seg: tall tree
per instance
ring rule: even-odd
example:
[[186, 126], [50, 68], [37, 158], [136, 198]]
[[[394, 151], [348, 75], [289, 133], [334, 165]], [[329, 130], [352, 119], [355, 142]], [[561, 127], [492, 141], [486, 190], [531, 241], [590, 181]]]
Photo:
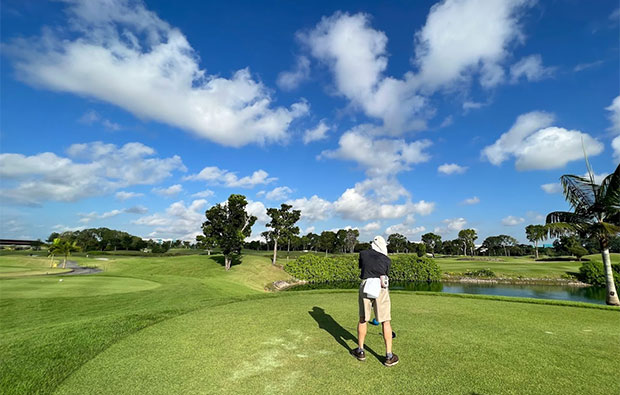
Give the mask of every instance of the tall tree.
[[211, 255], [212, 250], [214, 249], [217, 244], [217, 241], [212, 237], [208, 237], [204, 235], [197, 235], [196, 238], [197, 246], [198, 248], [203, 249], [207, 251], [208, 255]]
[[272, 229], [269, 231], [271, 240], [274, 242], [273, 257], [272, 264], [275, 265], [277, 257], [277, 245], [279, 240], [282, 239], [289, 241], [289, 251], [290, 249], [290, 240], [293, 235], [299, 234], [299, 227], [295, 226], [295, 224], [300, 218], [301, 214], [301, 210], [291, 210], [293, 206], [286, 204], [282, 204], [280, 209], [272, 208], [267, 209], [267, 214], [272, 220], [265, 226]]
[[598, 238], [601, 250], [606, 281], [606, 303], [610, 305], [620, 305], [620, 303], [614, 282], [609, 249], [609, 240], [620, 233], [620, 165], [598, 185], [595, 181], [593, 172], [586, 157], [586, 164], [588, 171], [588, 178], [574, 175], [563, 175], [560, 179], [565, 197], [573, 210], [572, 212], [558, 211], [547, 214], [546, 222], [552, 237], [568, 233], [573, 233], [585, 237], [592, 235]]
[[464, 255], [467, 255], [468, 246], [473, 256], [473, 251], [475, 246], [474, 241], [478, 238], [476, 230], [472, 229], [464, 229], [458, 232], [458, 238], [461, 242], [463, 246]]
[[422, 241], [431, 251], [433, 258], [435, 257], [435, 249], [437, 246], [438, 248], [441, 243], [441, 236], [433, 233], [431, 232], [432, 233], [427, 233], [421, 236]]
[[535, 245], [535, 258], [537, 259], [539, 258], [538, 249], [537, 245], [539, 241], [545, 240], [547, 237], [548, 231], [545, 225], [529, 225], [525, 228], [526, 236], [531, 243], [532, 241]]
[[346, 248], [348, 252], [353, 253], [358, 240], [359, 234], [359, 230], [357, 229], [347, 229], [346, 232], [345, 242]]
[[251, 228], [257, 220], [256, 216], [249, 215], [246, 211], [247, 202], [245, 196], [237, 194], [231, 194], [226, 203], [216, 205], [207, 210], [205, 214], [207, 219], [202, 225], [203, 232], [205, 237], [214, 239], [222, 250], [224, 257], [226, 270], [230, 269], [233, 255], [240, 255], [245, 238], [251, 236]]
[[404, 252], [407, 248], [407, 243], [408, 243], [407, 239], [404, 235], [397, 233], [388, 235], [387, 244], [388, 251], [398, 253], [402, 251]]
[[337, 237], [335, 232], [329, 231], [323, 231], [319, 237], [319, 243], [321, 250], [325, 250], [325, 254], [327, 257], [327, 253], [334, 250], [337, 241]]

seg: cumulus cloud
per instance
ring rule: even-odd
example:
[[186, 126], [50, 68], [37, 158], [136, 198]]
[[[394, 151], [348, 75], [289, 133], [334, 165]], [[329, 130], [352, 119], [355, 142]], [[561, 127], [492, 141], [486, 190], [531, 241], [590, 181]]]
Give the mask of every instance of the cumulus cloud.
[[206, 167], [198, 173], [184, 177], [183, 180], [202, 181], [206, 181], [214, 185], [222, 185], [228, 187], [252, 188], [261, 184], [268, 184], [277, 180], [277, 178], [271, 177], [270, 178], [268, 173], [261, 169], [253, 172], [252, 176], [245, 176], [240, 178], [233, 172], [215, 167]]
[[122, 191], [120, 191], [115, 194], [116, 199], [123, 201], [133, 198], [143, 196], [145, 195], [141, 193]]
[[480, 201], [480, 199], [476, 196], [474, 196], [474, 197], [466, 199], [462, 202], [462, 204], [467, 205], [474, 205], [479, 203]]
[[525, 57], [510, 67], [511, 82], [516, 83], [523, 77], [529, 81], [537, 81], [553, 76], [554, 68], [548, 67], [544, 67], [542, 63], [542, 57], [539, 55], [531, 55], [526, 57]]
[[287, 199], [289, 195], [293, 192], [292, 189], [286, 186], [281, 186], [283, 187], [277, 187], [275, 188], [271, 191], [266, 193], [265, 195], [266, 199], [271, 200], [283, 200]]
[[620, 134], [620, 96], [618, 96], [613, 100], [611, 105], [605, 108], [606, 110], [610, 112], [609, 117], [611, 124], [610, 128], [609, 128], [612, 132]]
[[267, 210], [265, 206], [262, 202], [256, 201], [248, 200], [248, 205], [246, 206], [246, 210], [249, 215], [257, 216], [257, 223], [261, 223], [264, 224], [271, 221], [271, 218], [267, 214]]
[[371, 125], [361, 125], [346, 132], [340, 137], [338, 150], [326, 150], [321, 153], [320, 158], [331, 158], [355, 161], [364, 168], [368, 176], [372, 177], [383, 176], [409, 170], [411, 165], [425, 162], [429, 160], [430, 156], [425, 150], [433, 144], [427, 139], [407, 143], [404, 139], [382, 139], [373, 137], [370, 131]]
[[162, 196], [169, 197], [175, 196], [179, 194], [183, 189], [182, 185], [178, 184], [176, 184], [166, 188], [153, 188], [152, 191], [157, 194]]
[[182, 200], [171, 204], [165, 211], [142, 217], [132, 222], [133, 224], [140, 225], [153, 229], [148, 235], [149, 237], [195, 241], [196, 235], [202, 234], [201, 226], [205, 219], [204, 211], [208, 202], [204, 199], [195, 200], [188, 206]]
[[486, 0], [445, 0], [432, 6], [424, 27], [416, 35], [416, 54], [415, 61], [420, 71], [417, 79], [422, 85], [431, 89], [455, 82], [468, 81], [474, 73], [480, 74], [480, 84], [485, 87], [495, 87], [504, 80], [504, 71], [501, 65], [509, 53], [508, 48], [511, 43], [522, 41], [523, 37], [519, 20], [525, 9], [534, 2], [527, 0], [508, 0], [504, 1]]
[[381, 227], [381, 226], [380, 222], [371, 222], [367, 224], [363, 226], [362, 226], [361, 230], [365, 232], [371, 232], [379, 230]]
[[290, 71], [281, 72], [278, 76], [277, 83], [281, 90], [290, 91], [296, 89], [300, 84], [309, 78], [310, 72], [310, 63], [309, 59], [305, 56], [298, 56], [296, 64], [294, 70]]
[[303, 141], [305, 145], [311, 142], [322, 140], [327, 138], [326, 132], [330, 129], [325, 123], [323, 119], [315, 128], [306, 130], [303, 136]]
[[559, 183], [549, 183], [541, 185], [541, 188], [545, 193], [550, 194], [555, 194], [562, 193], [563, 189], [561, 184]]
[[495, 165], [499, 165], [513, 155], [516, 159], [515, 166], [517, 170], [532, 170], [561, 168], [569, 162], [583, 158], [582, 140], [588, 155], [592, 156], [600, 154], [604, 147], [602, 143], [585, 133], [575, 130], [568, 130], [560, 127], [550, 126], [554, 120], [554, 116], [548, 113], [536, 111], [520, 115], [515, 123], [508, 132], [504, 133], [494, 144], [486, 147], [482, 151], [481, 155]]
[[332, 203], [315, 195], [314, 195], [309, 199], [304, 197], [299, 199], [291, 200], [287, 201], [286, 204], [292, 205], [294, 209], [301, 210], [301, 219], [312, 222], [315, 221], [321, 221], [329, 218], [333, 206]]
[[467, 167], [461, 166], [457, 164], [447, 164], [447, 163], [438, 167], [438, 172], [448, 175], [455, 174], [463, 174], [467, 169]]
[[620, 162], [620, 136], [617, 137], [613, 139], [611, 144], [614, 151], [614, 159], [616, 162]]
[[254, 142], [261, 143], [285, 140], [290, 123], [308, 113], [308, 106], [303, 100], [288, 107], [274, 107], [269, 89], [254, 79], [247, 68], [236, 71], [230, 78], [207, 74], [205, 70], [200, 68], [198, 56], [181, 31], [161, 19], [153, 12], [146, 9], [143, 3], [125, 0], [96, 0], [83, 2], [69, 2], [67, 7], [68, 23], [59, 29], [45, 28], [41, 37], [13, 39], [4, 49], [12, 57], [18, 78], [33, 86], [95, 98], [120, 107], [140, 118], [158, 121], [189, 131], [196, 135], [227, 146], [240, 146]]
[[403, 235], [408, 238], [410, 238], [425, 231], [427, 229], [423, 226], [419, 226], [415, 227], [412, 226], [415, 221], [414, 217], [410, 215], [401, 223], [393, 225], [387, 227], [384, 233], [387, 235], [398, 233]]
[[207, 190], [205, 190], [192, 194], [191, 197], [198, 198], [205, 198], [210, 197], [214, 195], [214, 191], [206, 189]]
[[370, 16], [362, 13], [353, 14], [338, 12], [329, 17], [325, 17], [310, 31], [299, 33], [297, 38], [309, 48], [311, 55], [329, 67], [333, 75], [337, 93], [349, 99], [354, 107], [360, 108], [368, 116], [382, 120], [386, 131], [390, 133], [397, 134], [425, 127], [423, 110], [426, 105], [426, 99], [416, 94], [414, 89], [406, 79], [397, 79], [383, 75], [387, 67], [386, 34], [370, 27]]
[[88, 197], [104, 195], [129, 186], [157, 184], [171, 175], [173, 171], [187, 171], [180, 157], [160, 158], [154, 156], [155, 152], [152, 148], [140, 143], [128, 143], [121, 147], [100, 142], [83, 144], [72, 144], [67, 151], [68, 157], [62, 157], [50, 152], [28, 156], [10, 153], [0, 154], [0, 176], [3, 180], [0, 196], [10, 202], [25, 205], [38, 205], [46, 201], [59, 201], [72, 202]]
[[458, 218], [449, 219], [445, 219], [441, 222], [445, 225], [438, 227], [434, 228], [434, 232], [443, 235], [453, 232], [457, 232], [465, 228], [467, 222], [465, 218], [460, 217]]
[[521, 217], [508, 216], [504, 218], [501, 221], [503, 225], [508, 226], [515, 226], [521, 224], [525, 221], [525, 219]]

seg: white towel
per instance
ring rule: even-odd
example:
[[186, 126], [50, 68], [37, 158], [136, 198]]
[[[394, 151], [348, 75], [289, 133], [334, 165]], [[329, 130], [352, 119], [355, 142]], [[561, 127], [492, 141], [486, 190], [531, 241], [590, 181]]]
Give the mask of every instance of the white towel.
[[363, 289], [363, 293], [367, 296], [365, 298], [374, 299], [378, 298], [380, 293], [381, 287], [381, 282], [380, 278], [367, 278]]

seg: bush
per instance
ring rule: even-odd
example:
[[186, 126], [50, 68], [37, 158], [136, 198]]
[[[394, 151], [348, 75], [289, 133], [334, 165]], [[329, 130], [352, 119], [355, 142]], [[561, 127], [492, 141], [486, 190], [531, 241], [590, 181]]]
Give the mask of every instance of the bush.
[[496, 274], [491, 270], [487, 268], [488, 269], [483, 269], [475, 270], [471, 271], [471, 270], [464, 273], [465, 276], [476, 277], [496, 277]]
[[[327, 257], [311, 254], [301, 256], [294, 261], [287, 262], [284, 266], [284, 270], [295, 278], [313, 283], [351, 281], [359, 281], [358, 255]], [[435, 262], [429, 258], [403, 254], [392, 258], [392, 263], [390, 271], [390, 279], [394, 281], [411, 281], [424, 282], [441, 281], [441, 271]]]
[[[583, 263], [579, 270], [579, 280], [596, 286], [605, 287], [606, 285], [603, 263], [599, 261], [589, 261], [584, 263]], [[620, 287], [620, 264], [612, 264], [612, 269], [614, 280], [616, 287]]]

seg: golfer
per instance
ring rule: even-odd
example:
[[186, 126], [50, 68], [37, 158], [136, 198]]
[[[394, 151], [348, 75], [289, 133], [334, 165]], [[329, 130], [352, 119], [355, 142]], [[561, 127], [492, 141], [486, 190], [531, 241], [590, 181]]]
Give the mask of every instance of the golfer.
[[382, 324], [383, 334], [386, 350], [385, 366], [393, 366], [399, 362], [398, 356], [392, 353], [391, 303], [389, 295], [387, 278], [390, 269], [391, 261], [387, 255], [387, 247], [385, 239], [381, 236], [376, 236], [371, 244], [371, 249], [360, 252], [359, 259], [360, 277], [362, 281], [359, 290], [359, 319], [357, 328], [358, 340], [358, 348], [351, 350], [351, 354], [360, 361], [365, 361], [364, 343], [367, 331], [367, 324], [371, 316], [371, 305], [374, 310], [376, 319]]

